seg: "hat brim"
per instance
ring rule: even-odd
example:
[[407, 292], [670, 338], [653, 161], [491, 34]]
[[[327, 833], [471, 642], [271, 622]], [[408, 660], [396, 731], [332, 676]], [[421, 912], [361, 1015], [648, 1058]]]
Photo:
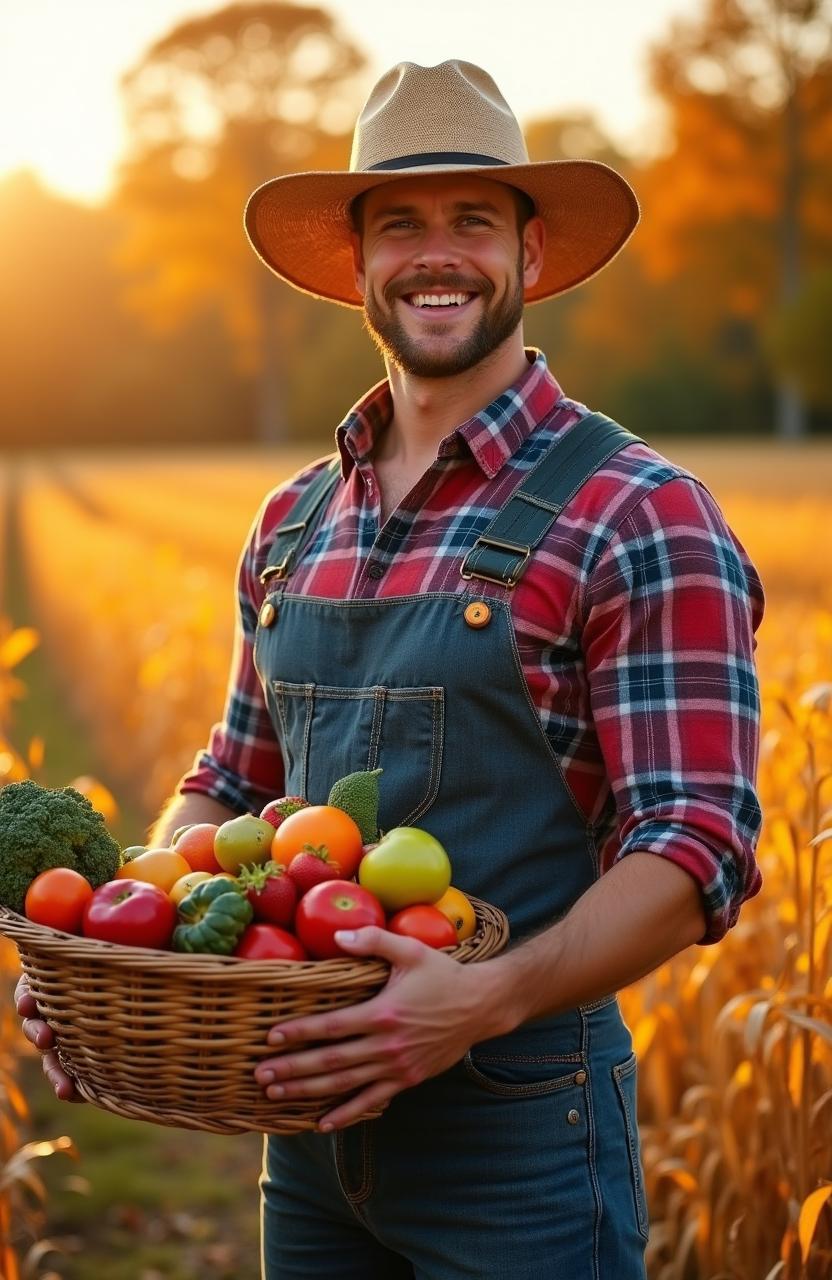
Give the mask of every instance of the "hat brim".
[[535, 303], [564, 292], [591, 278], [616, 256], [636, 227], [641, 212], [631, 186], [616, 170], [598, 161], [568, 160], [511, 166], [435, 165], [379, 172], [311, 172], [279, 176], [258, 187], [247, 202], [244, 219], [247, 235], [256, 253], [276, 275], [303, 292], [353, 308], [360, 308], [364, 301], [355, 284], [350, 236], [350, 204], [357, 196], [373, 188], [414, 176], [456, 173], [487, 178], [519, 188], [531, 198], [546, 227], [547, 237], [544, 268], [536, 284], [526, 291], [526, 303]]

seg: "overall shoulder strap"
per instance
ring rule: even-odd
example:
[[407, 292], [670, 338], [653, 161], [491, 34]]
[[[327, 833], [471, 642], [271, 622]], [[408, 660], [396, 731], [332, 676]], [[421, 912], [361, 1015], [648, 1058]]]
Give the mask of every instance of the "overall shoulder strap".
[[478, 578], [513, 588], [525, 570], [533, 550], [538, 546], [566, 505], [592, 475], [614, 454], [630, 444], [644, 441], [601, 413], [594, 413], [580, 420], [555, 441], [497, 514], [466, 556], [460, 572], [465, 579]]
[[259, 577], [261, 583], [266, 584], [269, 579], [283, 580], [288, 577], [312, 535], [317, 523], [315, 517], [321, 515], [340, 475], [340, 458], [336, 452], [300, 495], [294, 505], [287, 514], [289, 518], [275, 529], [266, 565]]

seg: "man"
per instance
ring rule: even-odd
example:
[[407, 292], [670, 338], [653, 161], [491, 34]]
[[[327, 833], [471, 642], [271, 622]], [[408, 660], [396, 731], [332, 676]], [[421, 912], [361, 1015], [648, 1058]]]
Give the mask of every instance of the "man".
[[[268, 1140], [263, 1179], [264, 1273], [271, 1280], [313, 1276], [629, 1280], [642, 1276], [648, 1225], [636, 1119], [635, 1056], [614, 994], [692, 943], [716, 943], [761, 884], [753, 853], [761, 816], [753, 787], [759, 711], [753, 654], [763, 595], [755, 572], [703, 485], [633, 436], [564, 396], [540, 353], [523, 348], [522, 307], [587, 280], [621, 248], [639, 219], [635, 197], [620, 175], [593, 161], [529, 164], [519, 126], [489, 75], [467, 62], [427, 68], [401, 63], [374, 88], [358, 122], [350, 173], [290, 175], [264, 184], [250, 199], [245, 222], [255, 250], [279, 277], [317, 296], [363, 309], [366, 326], [384, 356], [388, 375], [338, 427], [336, 465], [321, 459], [266, 498], [239, 568], [239, 624], [226, 715], [152, 833], [158, 844], [185, 822], [222, 821], [288, 791], [323, 803], [335, 778], [382, 764], [380, 826], [424, 825], [450, 850], [456, 886], [504, 908], [515, 944], [497, 958], [465, 967], [417, 942], [370, 928], [341, 938], [345, 951], [389, 959], [392, 977], [377, 998], [338, 1012], [283, 1024], [269, 1036], [276, 1053], [255, 1072], [269, 1098], [347, 1094], [312, 1133]], [[29, 1038], [48, 1050], [49, 1033], [24, 994]], [[44, 1065], [61, 1097], [73, 1088], [48, 1052]]]

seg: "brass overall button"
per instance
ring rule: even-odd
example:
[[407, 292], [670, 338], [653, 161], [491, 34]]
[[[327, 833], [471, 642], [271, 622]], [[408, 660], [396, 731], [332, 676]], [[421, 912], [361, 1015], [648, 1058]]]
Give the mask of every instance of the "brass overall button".
[[276, 615], [276, 610], [273, 604], [267, 600], [262, 604], [259, 614], [259, 622], [262, 627], [267, 628], [271, 626], [275, 619]]
[[584, 1084], [587, 1078], [587, 1073], [583, 1070], [579, 1070], [575, 1075], [575, 1084]]
[[567, 1113], [567, 1120], [570, 1125], [573, 1125], [578, 1123], [580, 1119], [579, 1111], [572, 1109]]
[[476, 601], [469, 604], [464, 611], [464, 618], [467, 624], [476, 630], [484, 627], [489, 623], [491, 616], [491, 610], [487, 603], [483, 601]]

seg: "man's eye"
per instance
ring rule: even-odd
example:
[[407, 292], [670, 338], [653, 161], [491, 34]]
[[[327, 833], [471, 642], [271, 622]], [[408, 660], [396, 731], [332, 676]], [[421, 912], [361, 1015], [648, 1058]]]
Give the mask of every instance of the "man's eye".
[[486, 219], [477, 215], [467, 215], [462, 219], [463, 223], [472, 222], [481, 225], [490, 225]]

